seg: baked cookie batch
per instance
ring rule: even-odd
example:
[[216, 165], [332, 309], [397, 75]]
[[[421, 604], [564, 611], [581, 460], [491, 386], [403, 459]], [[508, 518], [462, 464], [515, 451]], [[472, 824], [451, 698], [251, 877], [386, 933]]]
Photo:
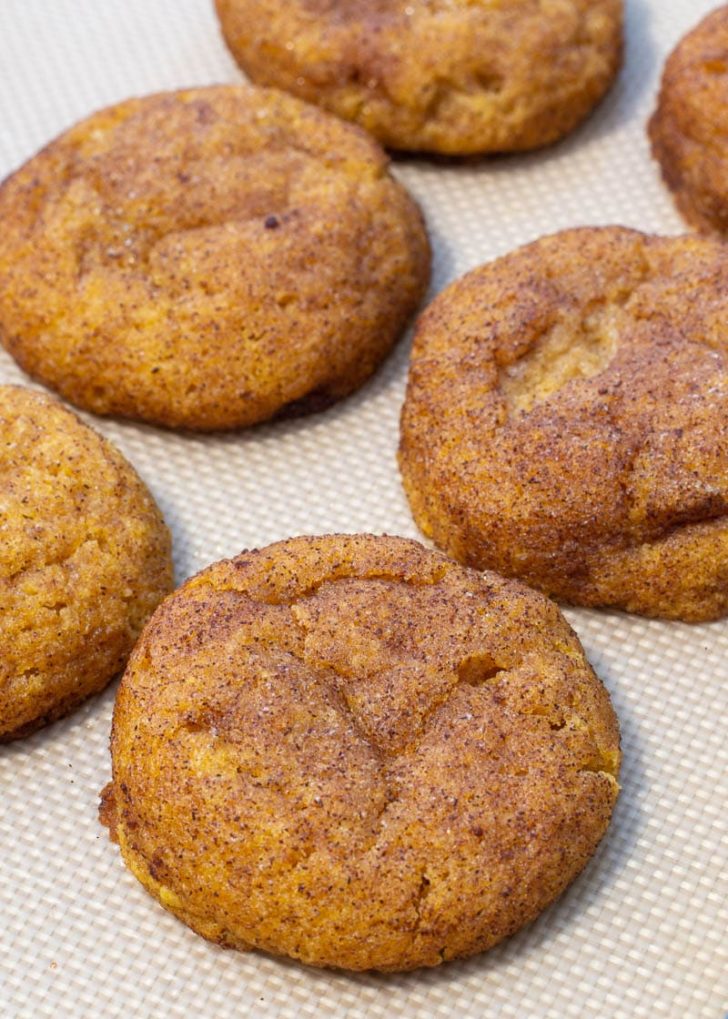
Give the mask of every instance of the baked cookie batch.
[[[618, 791], [619, 731], [608, 695], [551, 596], [579, 605], [610, 606], [664, 619], [709, 620], [728, 614], [728, 252], [721, 238], [728, 229], [728, 5], [687, 36], [668, 60], [649, 138], [680, 211], [705, 236], [655, 237], [619, 227], [577, 229], [542, 238], [457, 280], [433, 301], [417, 325], [401, 422], [400, 469], [415, 520], [449, 557], [402, 538], [354, 535], [293, 538], [208, 567], [159, 604], [173, 587], [169, 533], [149, 492], [121, 454], [55, 400], [17, 387], [0, 387], [0, 741], [21, 737], [69, 711], [126, 667], [114, 708], [111, 781], [100, 811], [129, 868], [159, 902], [205, 938], [238, 949], [258, 948], [318, 966], [402, 971], [484, 951], [537, 916], [584, 868], [607, 828]], [[575, 128], [606, 93], [622, 61], [621, 0], [473, 2], [469, 0], [215, 0], [223, 32], [236, 60], [261, 88], [223, 85], [134, 98], [93, 115], [60, 136], [0, 185], [0, 341], [26, 371], [83, 410], [182, 429], [223, 430], [321, 409], [361, 387], [405, 330], [430, 282], [430, 248], [420, 210], [391, 173], [381, 147], [457, 155], [520, 151], [551, 144]]]

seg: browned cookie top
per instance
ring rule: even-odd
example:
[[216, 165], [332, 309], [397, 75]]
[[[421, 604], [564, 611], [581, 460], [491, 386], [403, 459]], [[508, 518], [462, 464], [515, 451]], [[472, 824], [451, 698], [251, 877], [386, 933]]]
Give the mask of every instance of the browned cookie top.
[[23, 367], [77, 404], [96, 413], [128, 416], [174, 427], [214, 429], [248, 425], [276, 414], [323, 406], [355, 389], [370, 375], [402, 331], [427, 285], [430, 253], [419, 210], [388, 172], [385, 153], [361, 132], [285, 94], [231, 85], [136, 98], [98, 113], [68, 131], [20, 169], [0, 188], [0, 338]]
[[138, 644], [117, 697], [112, 738], [113, 782], [105, 797], [104, 814], [130, 868], [154, 896], [200, 934], [229, 946], [260, 948], [322, 967], [412, 969], [486, 949], [537, 915], [579, 872], [604, 834], [617, 793], [618, 729], [607, 694], [586, 661], [578, 641], [553, 603], [515, 582], [465, 569], [409, 540], [366, 536], [296, 538], [213, 565], [164, 602]]
[[653, 153], [660, 163], [664, 179], [672, 191], [680, 212], [696, 229], [728, 236], [728, 5], [723, 5], [709, 15], [682, 40], [670, 56], [664, 70], [657, 108], [649, 124]]
[[645, 614], [690, 620], [712, 619], [728, 611], [728, 251], [718, 242], [692, 237], [661, 238], [613, 227], [567, 231], [545, 238], [470, 273], [443, 292], [424, 314], [417, 329], [402, 424], [400, 462], [405, 486], [418, 525], [457, 560], [523, 578], [547, 592], [577, 604], [617, 606]]
[[115, 448], [55, 401], [37, 393], [9, 385], [0, 387], [0, 709], [0, 741], [22, 735], [63, 714], [91, 694], [103, 688], [122, 667], [146, 619], [172, 586], [169, 534], [146, 487]]
[[622, 0], [567, 0], [546, 4], [536, 0], [329, 0], [215, 0], [226, 41], [244, 70], [258, 83], [279, 86], [363, 126], [389, 147], [457, 154], [519, 150], [543, 146], [570, 132], [589, 112], [614, 80], [621, 58]]

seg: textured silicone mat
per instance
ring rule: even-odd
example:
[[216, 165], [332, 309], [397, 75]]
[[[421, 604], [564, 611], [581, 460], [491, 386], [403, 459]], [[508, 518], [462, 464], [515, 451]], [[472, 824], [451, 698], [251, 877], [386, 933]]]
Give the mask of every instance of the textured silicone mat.
[[[623, 791], [610, 833], [584, 875], [531, 927], [483, 957], [405, 976], [349, 975], [313, 971], [261, 955], [224, 952], [196, 937], [154, 903], [126, 871], [96, 818], [98, 792], [109, 776], [107, 744], [113, 689], [34, 738], [0, 749], [0, 1017], [269, 1017], [330, 1016], [437, 1017], [675, 1017], [721, 1017], [728, 1006], [728, 743], [724, 735], [728, 706], [727, 625], [695, 627], [648, 622], [618, 614], [569, 611], [591, 659], [611, 691], [623, 727]], [[353, 399], [320, 416], [221, 438], [178, 436], [124, 423], [93, 422], [126, 452], [153, 489], [173, 529], [179, 580], [219, 557], [296, 533], [367, 530], [416, 536], [394, 466], [398, 417], [406, 372], [407, 344], [403, 343], [374, 381]], [[460, 165], [401, 159], [395, 169], [424, 205], [435, 247], [434, 291], [468, 268], [546, 232], [576, 224], [618, 222], [661, 233], [683, 229], [649, 157], [644, 131], [662, 61], [679, 36], [712, 6], [710, 0], [629, 0], [626, 69], [610, 97], [574, 137], [543, 154]], [[0, 0], [0, 175], [8, 172], [64, 127], [92, 110], [135, 93], [240, 78], [218, 35], [210, 0]], [[0, 382], [24, 380], [9, 358], [0, 353]]]

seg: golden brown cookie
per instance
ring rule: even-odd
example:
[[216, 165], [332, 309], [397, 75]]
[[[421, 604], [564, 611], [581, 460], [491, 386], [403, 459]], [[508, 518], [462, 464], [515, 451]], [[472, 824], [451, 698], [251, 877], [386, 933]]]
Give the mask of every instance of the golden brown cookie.
[[253, 424], [277, 414], [316, 409], [352, 392], [368, 378], [400, 335], [425, 290], [429, 273], [429, 248], [419, 209], [388, 172], [386, 156], [364, 133], [282, 93], [224, 85], [131, 100], [95, 114], [64, 134], [7, 180], [0, 191], [0, 339], [24, 369], [88, 411], [136, 418], [172, 427], [223, 429]]
[[465, 569], [409, 540], [387, 537], [341, 535], [288, 540], [209, 567], [166, 601], [146, 628], [123, 679], [116, 702], [112, 738], [113, 782], [104, 793], [102, 814], [133, 873], [162, 904], [201, 935], [229, 947], [262, 949], [318, 966], [395, 971], [430, 965], [486, 949], [531, 920], [580, 872], [605, 832], [618, 791], [619, 735], [608, 695], [590, 668], [577, 639], [554, 604], [519, 583]]
[[464, 154], [526, 150], [549, 144], [566, 135], [584, 119], [610, 86], [621, 64], [623, 0], [567, 0], [549, 4], [528, 0], [391, 0], [215, 0], [226, 42], [242, 68], [256, 83], [281, 87], [364, 127], [390, 148]]
[[120, 452], [53, 399], [18, 387], [0, 386], [0, 702], [0, 741], [22, 736], [63, 715], [104, 686], [123, 667], [142, 626], [172, 584], [169, 533], [149, 492]]
[[467, 564], [519, 577], [548, 593], [576, 604], [613, 606], [646, 615], [695, 621], [716, 618], [728, 612], [728, 248], [706, 238], [653, 238], [632, 230], [611, 227], [567, 231], [537, 241], [465, 276], [440, 294], [421, 318], [416, 335], [401, 428], [400, 464], [405, 487], [418, 526], [450, 555]]
[[723, 5], [709, 15], [681, 41], [668, 59], [664, 70], [657, 108], [649, 124], [649, 133], [655, 158], [659, 161], [664, 179], [671, 190], [680, 212], [691, 225], [704, 232], [728, 235], [728, 5]]

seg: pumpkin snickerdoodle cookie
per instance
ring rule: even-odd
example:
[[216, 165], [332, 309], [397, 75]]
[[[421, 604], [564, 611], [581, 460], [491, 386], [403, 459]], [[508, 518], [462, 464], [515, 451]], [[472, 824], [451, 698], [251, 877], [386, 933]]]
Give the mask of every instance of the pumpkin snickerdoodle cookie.
[[534, 0], [393, 0], [215, 0], [224, 35], [235, 58], [256, 83], [281, 87], [364, 127], [390, 148], [429, 151], [454, 155], [525, 150], [552, 143], [577, 127], [602, 97], [616, 76], [622, 56], [622, 0], [568, 0], [547, 4]]
[[0, 399], [0, 742], [23, 735], [65, 714], [90, 695], [101, 690], [124, 665], [143, 624], [172, 585], [170, 537], [154, 501], [137, 474], [113, 446], [51, 398], [18, 387], [1, 386]]
[[649, 124], [649, 131], [653, 152], [661, 167], [663, 176], [673, 195], [679, 210], [688, 222], [701, 231], [728, 237], [728, 5], [723, 5], [709, 15], [680, 42], [668, 59], [664, 70], [657, 108]]
[[370, 376], [402, 332], [425, 290], [429, 274], [429, 248], [419, 208], [388, 172], [385, 153], [360, 130], [282, 93], [230, 85], [135, 98], [97, 113], [66, 132], [12, 175], [0, 189], [0, 339], [24, 369], [84, 409], [175, 427], [211, 430], [246, 426], [273, 416], [320, 408], [352, 392]]
[[130, 869], [155, 898], [201, 935], [229, 947], [262, 949], [315, 965], [353, 969], [406, 970], [485, 950], [532, 919], [579, 874], [606, 830], [618, 791], [619, 735], [608, 695], [585, 659], [581, 646], [554, 603], [517, 582], [468, 570], [409, 540], [386, 537], [341, 535], [293, 539], [213, 565], [183, 586], [155, 614], [136, 648], [117, 696], [112, 735], [113, 784], [105, 791], [102, 813]]
[[442, 548], [463, 563], [519, 577], [552, 595], [576, 604], [612, 606], [647, 615], [694, 621], [714, 619], [728, 612], [728, 249], [719, 242], [697, 237], [661, 238], [615, 227], [566, 231], [538, 241], [469, 273], [440, 294], [422, 316], [416, 334], [401, 428], [400, 463], [405, 488], [418, 526]]

